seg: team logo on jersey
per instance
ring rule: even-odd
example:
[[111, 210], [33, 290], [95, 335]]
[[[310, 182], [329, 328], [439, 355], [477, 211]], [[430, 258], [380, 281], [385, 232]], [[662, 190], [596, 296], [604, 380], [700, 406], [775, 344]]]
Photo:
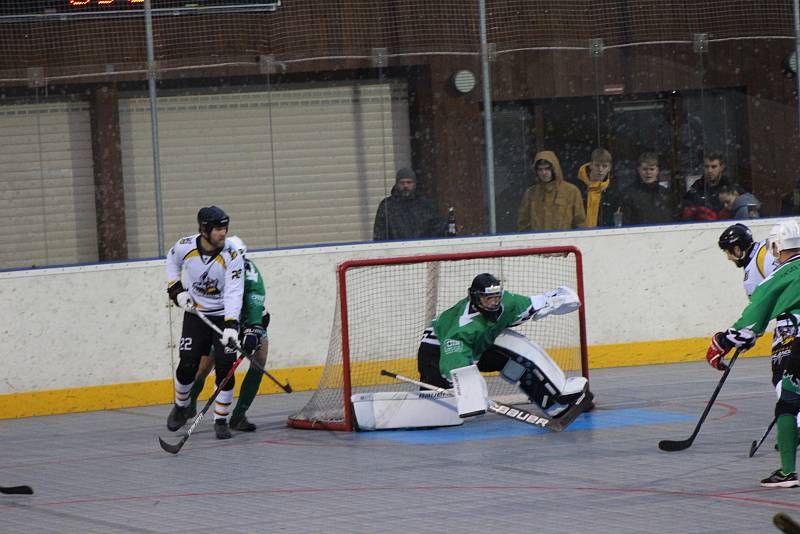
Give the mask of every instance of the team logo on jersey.
[[188, 244], [193, 243], [194, 240], [191, 238], [186, 237], [179, 240], [179, 244]]
[[229, 249], [230, 255], [232, 260], [236, 258], [238, 255], [238, 251], [232, 247], [230, 248]]
[[462, 341], [450, 339], [445, 341], [444, 347], [444, 351], [446, 354], [453, 353], [461, 351], [462, 347]]
[[194, 289], [199, 293], [208, 296], [216, 296], [220, 295], [219, 282], [217, 279], [209, 277], [208, 273], [204, 272], [198, 281], [192, 284]]

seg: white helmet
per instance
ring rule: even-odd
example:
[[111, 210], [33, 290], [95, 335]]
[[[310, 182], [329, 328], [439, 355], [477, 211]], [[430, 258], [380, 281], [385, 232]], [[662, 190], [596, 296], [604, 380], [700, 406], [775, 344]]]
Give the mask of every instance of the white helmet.
[[787, 220], [775, 225], [772, 229], [768, 238], [768, 243], [774, 254], [777, 254], [784, 250], [795, 249], [800, 248], [800, 224], [795, 220]]
[[232, 246], [244, 257], [247, 251], [247, 248], [245, 244], [242, 239], [235, 235], [227, 237], [228, 244]]

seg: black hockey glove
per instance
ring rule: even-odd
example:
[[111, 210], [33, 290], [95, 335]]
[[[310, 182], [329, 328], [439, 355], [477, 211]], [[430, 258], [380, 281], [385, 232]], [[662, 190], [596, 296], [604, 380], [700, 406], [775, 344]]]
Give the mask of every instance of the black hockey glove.
[[242, 333], [241, 338], [241, 345], [243, 350], [248, 354], [253, 355], [260, 347], [266, 330], [260, 325], [253, 325], [245, 328]]

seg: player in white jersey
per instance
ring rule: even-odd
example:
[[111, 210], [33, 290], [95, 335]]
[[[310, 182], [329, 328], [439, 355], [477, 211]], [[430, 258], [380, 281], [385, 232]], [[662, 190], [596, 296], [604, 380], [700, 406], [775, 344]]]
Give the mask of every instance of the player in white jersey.
[[[226, 240], [229, 218], [222, 209], [213, 206], [200, 209], [198, 216], [199, 233], [179, 239], [168, 253], [166, 264], [169, 297], [179, 306], [187, 310], [184, 314], [179, 349], [179, 363], [175, 372], [175, 404], [168, 417], [167, 426], [172, 432], [180, 429], [192, 415], [190, 396], [201, 356], [209, 354], [214, 346], [217, 385], [221, 382], [231, 369], [235, 358], [234, 347], [239, 333], [239, 320], [244, 294], [243, 258], [236, 248]], [[231, 435], [228, 423], [228, 416], [233, 396], [234, 380], [231, 379], [217, 397], [215, 405], [215, 432], [218, 439], [229, 439]], [[200, 310], [223, 331], [221, 338], [194, 314], [188, 311], [193, 308]], [[183, 285], [182, 279], [186, 281], [187, 287]]]
[[776, 267], [776, 259], [771, 252], [766, 240], [754, 242], [752, 234], [749, 228], [743, 224], [737, 223], [726, 228], [719, 238], [718, 245], [726, 254], [728, 259], [733, 262], [736, 266], [744, 269], [743, 285], [748, 299], [760, 283], [773, 272]]

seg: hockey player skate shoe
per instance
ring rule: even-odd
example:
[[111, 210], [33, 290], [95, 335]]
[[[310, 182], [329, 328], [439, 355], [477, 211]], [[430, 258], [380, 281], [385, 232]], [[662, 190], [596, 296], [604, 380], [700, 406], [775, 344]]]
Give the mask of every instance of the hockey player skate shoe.
[[225, 419], [216, 419], [214, 425], [215, 433], [217, 439], [230, 439], [232, 436], [228, 423]]
[[168, 416], [167, 425], [168, 430], [172, 431], [176, 431], [183, 427], [190, 416], [190, 406], [182, 407], [175, 404]]
[[760, 484], [762, 487], [785, 488], [800, 487], [800, 481], [798, 481], [797, 473], [783, 474], [782, 469], [778, 469], [767, 478], [763, 479]]
[[249, 421], [246, 416], [243, 416], [239, 418], [231, 418], [230, 424], [230, 428], [234, 430], [245, 432], [253, 432], [257, 429], [256, 425]]

